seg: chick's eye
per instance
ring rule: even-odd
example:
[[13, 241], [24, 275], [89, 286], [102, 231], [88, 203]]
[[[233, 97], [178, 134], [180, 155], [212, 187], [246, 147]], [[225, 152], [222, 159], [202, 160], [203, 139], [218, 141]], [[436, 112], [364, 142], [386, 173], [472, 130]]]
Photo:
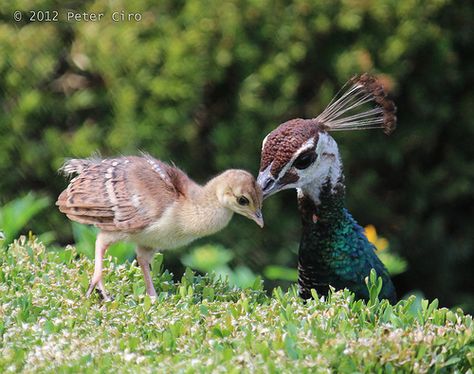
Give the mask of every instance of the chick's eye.
[[316, 154], [313, 152], [307, 152], [300, 155], [299, 155], [297, 159], [294, 161], [292, 166], [300, 170], [308, 168], [314, 161], [316, 158]]
[[244, 196], [241, 196], [237, 198], [237, 201], [239, 205], [245, 206], [249, 204], [249, 200]]

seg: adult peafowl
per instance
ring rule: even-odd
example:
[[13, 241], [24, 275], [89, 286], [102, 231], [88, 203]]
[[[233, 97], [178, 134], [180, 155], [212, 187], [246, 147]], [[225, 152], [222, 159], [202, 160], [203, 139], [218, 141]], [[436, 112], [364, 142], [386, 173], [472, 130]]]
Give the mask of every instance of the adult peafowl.
[[388, 99], [380, 82], [372, 75], [364, 74], [351, 79], [318, 117], [311, 119], [293, 119], [280, 125], [263, 139], [260, 170], [258, 180], [265, 198], [281, 190], [296, 188], [303, 227], [299, 250], [298, 269], [298, 280], [301, 298], [307, 299], [311, 297], [311, 289], [315, 289], [319, 294], [327, 294], [330, 285], [337, 289], [349, 288], [360, 299], [369, 299], [365, 279], [373, 268], [383, 280], [383, 286], [379, 297], [387, 299], [392, 303], [396, 303], [396, 291], [386, 269], [375, 253], [375, 248], [368, 240], [363, 231], [345, 207], [345, 186], [341, 159], [336, 142], [328, 133], [329, 131], [360, 130], [376, 128], [383, 128], [386, 134], [390, 134], [396, 127], [396, 108], [393, 102]]

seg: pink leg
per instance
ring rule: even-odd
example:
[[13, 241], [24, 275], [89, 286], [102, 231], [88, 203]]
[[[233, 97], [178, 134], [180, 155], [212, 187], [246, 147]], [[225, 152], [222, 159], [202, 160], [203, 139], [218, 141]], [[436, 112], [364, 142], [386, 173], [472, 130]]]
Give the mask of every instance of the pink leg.
[[103, 234], [99, 233], [96, 240], [95, 247], [95, 262], [94, 273], [92, 278], [88, 289], [86, 293], [86, 297], [90, 297], [97, 285], [97, 290], [101, 297], [106, 301], [112, 301], [111, 297], [107, 294], [102, 280], [103, 258], [107, 248], [112, 244], [104, 239]]
[[146, 289], [146, 293], [150, 296], [156, 297], [157, 295], [153, 284], [152, 279], [150, 272], [150, 263], [155, 251], [146, 249], [141, 248], [137, 248], [137, 261], [140, 266], [143, 273], [145, 284]]

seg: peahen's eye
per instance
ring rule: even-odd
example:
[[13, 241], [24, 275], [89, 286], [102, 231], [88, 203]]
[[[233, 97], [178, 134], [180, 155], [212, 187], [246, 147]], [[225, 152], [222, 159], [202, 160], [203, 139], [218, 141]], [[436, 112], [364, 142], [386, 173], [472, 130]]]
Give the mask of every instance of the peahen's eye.
[[308, 151], [310, 152], [305, 152], [298, 156], [296, 160], [294, 161], [292, 166], [300, 170], [308, 168], [314, 161], [316, 158], [316, 153], [313, 151]]
[[249, 201], [245, 196], [241, 196], [237, 198], [237, 201], [239, 205], [244, 206], [249, 205]]

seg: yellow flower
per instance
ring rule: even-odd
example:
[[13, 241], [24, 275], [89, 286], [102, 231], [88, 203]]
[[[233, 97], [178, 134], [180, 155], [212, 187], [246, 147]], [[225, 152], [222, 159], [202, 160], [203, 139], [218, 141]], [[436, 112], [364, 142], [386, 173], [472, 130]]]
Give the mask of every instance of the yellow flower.
[[378, 251], [382, 251], [388, 248], [389, 244], [388, 240], [387, 239], [382, 237], [378, 237], [375, 227], [373, 225], [369, 225], [364, 228], [364, 232], [368, 240], [375, 246]]

